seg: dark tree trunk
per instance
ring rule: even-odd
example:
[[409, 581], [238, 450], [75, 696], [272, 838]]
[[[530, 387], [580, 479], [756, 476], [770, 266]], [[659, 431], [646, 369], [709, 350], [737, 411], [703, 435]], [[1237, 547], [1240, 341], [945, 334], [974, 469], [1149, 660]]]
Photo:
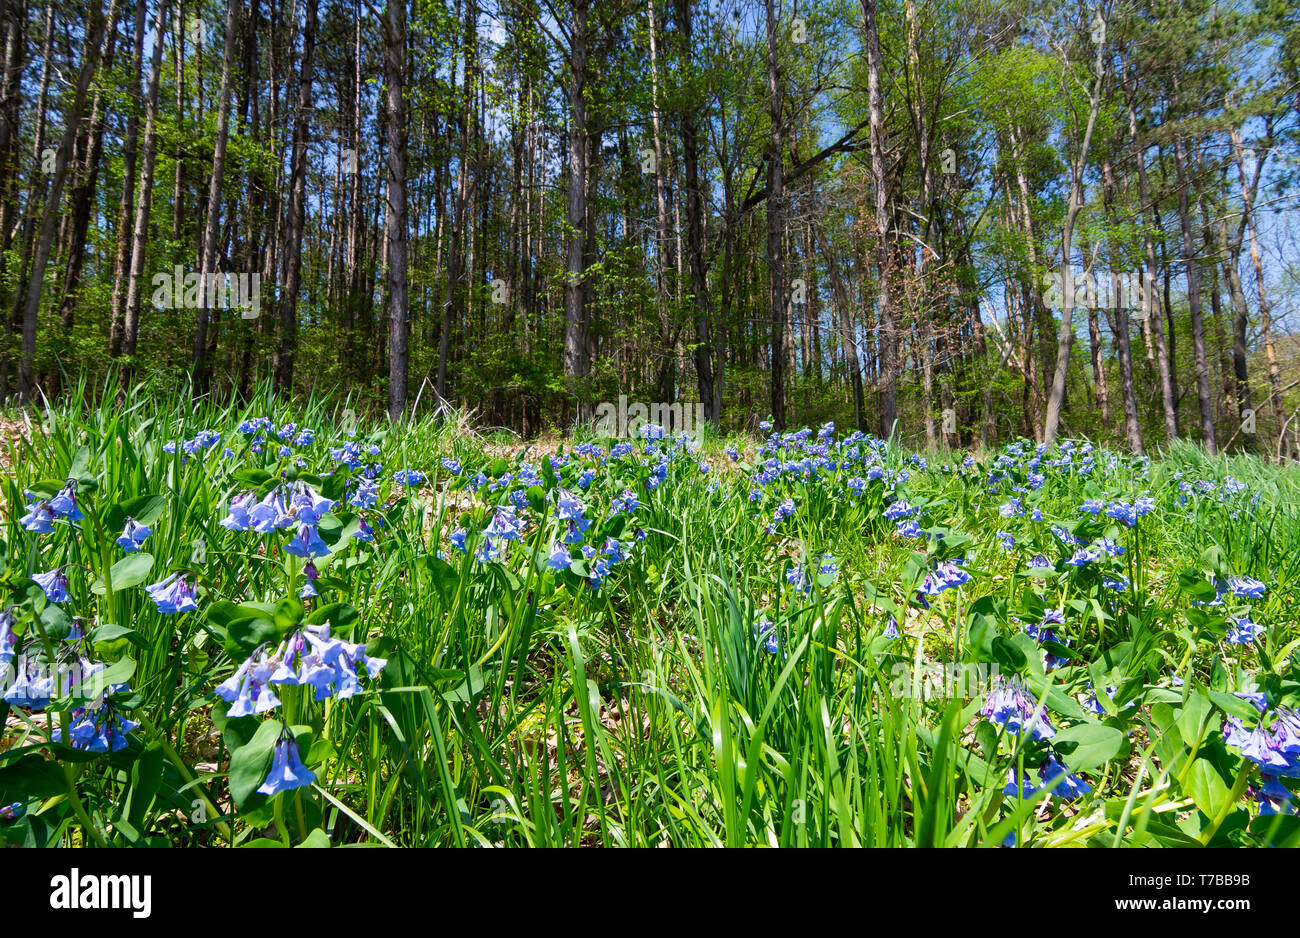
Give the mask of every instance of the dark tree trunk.
[[768, 273], [768, 302], [770, 317], [771, 414], [775, 430], [783, 430], [786, 424], [785, 379], [785, 325], [788, 300], [784, 264], [784, 210], [783, 91], [779, 63], [778, 38], [778, 24], [773, 0], [766, 0], [767, 78], [767, 100], [770, 129], [764, 156], [766, 163], [766, 238]]
[[[71, 107], [65, 116], [66, 124], [56, 159], [54, 177], [46, 199], [40, 228], [29, 273], [22, 320], [23, 328], [18, 390], [21, 401], [27, 403], [32, 400], [35, 392], [34, 367], [39, 307], [44, 284], [44, 277], [54, 238], [56, 226], [61, 215], [60, 206], [69, 164], [91, 81], [99, 66], [105, 29], [105, 15], [97, 0], [92, 0], [80, 73]], [[108, 20], [115, 23], [117, 9], [117, 0], [112, 0]]]
[[209, 316], [217, 313], [209, 313], [207, 298], [213, 294], [205, 288], [207, 278], [215, 275], [217, 269], [216, 256], [218, 230], [221, 214], [221, 198], [228, 139], [231, 75], [238, 24], [240, 0], [227, 0], [227, 5], [217, 119], [217, 130], [208, 190], [206, 216], [198, 265], [201, 287], [193, 349], [193, 396], [198, 397], [206, 394], [210, 386], [212, 363], [207, 351]]
[[407, 165], [407, 112], [405, 96], [406, 66], [406, 19], [405, 0], [388, 0], [385, 16], [385, 69], [388, 142], [385, 231], [388, 248], [388, 283], [390, 327], [388, 412], [391, 421], [401, 420], [406, 412], [408, 355], [407, 305], [408, 297], [407, 268], [407, 235], [408, 229], [406, 179]]
[[297, 351], [298, 306], [301, 286], [302, 246], [306, 205], [306, 179], [315, 45], [317, 26], [317, 0], [306, 0], [306, 17], [303, 41], [303, 51], [294, 125], [289, 210], [284, 239], [284, 280], [279, 311], [279, 332], [274, 364], [275, 387], [278, 393], [287, 397], [292, 394], [294, 368]]

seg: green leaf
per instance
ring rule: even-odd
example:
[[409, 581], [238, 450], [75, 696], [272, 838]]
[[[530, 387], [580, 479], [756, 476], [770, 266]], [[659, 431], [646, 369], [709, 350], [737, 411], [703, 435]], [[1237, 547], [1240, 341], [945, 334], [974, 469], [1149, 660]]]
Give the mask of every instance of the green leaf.
[[997, 621], [984, 614], [975, 613], [971, 616], [968, 628], [967, 650], [974, 654], [979, 661], [990, 661], [993, 657], [993, 641], [998, 635]]
[[135, 659], [124, 657], [98, 672], [86, 675], [74, 686], [70, 687], [66, 695], [58, 698], [51, 703], [50, 710], [72, 709], [76, 707], [85, 706], [106, 694], [113, 685], [128, 683], [135, 671], [136, 665]]
[[477, 666], [471, 666], [468, 676], [461, 684], [454, 689], [443, 694], [443, 698], [450, 703], [472, 704], [481, 693], [485, 684], [483, 673]]
[[151, 742], [141, 752], [132, 768], [131, 777], [131, 785], [123, 802], [123, 813], [133, 827], [140, 828], [144, 825], [146, 813], [154, 801], [163, 781], [164, 754], [160, 743]]
[[1211, 818], [1217, 817], [1219, 813], [1226, 805], [1231, 794], [1232, 780], [1225, 780], [1218, 768], [1205, 758], [1197, 758], [1188, 771], [1182, 787], [1192, 799], [1198, 809]]
[[1028, 660], [1025, 654], [1018, 645], [1004, 636], [998, 635], [991, 641], [991, 652], [995, 660], [1005, 672], [1017, 672], [1024, 668]]
[[1234, 695], [1211, 690], [1207, 692], [1211, 701], [1222, 710], [1230, 715], [1235, 716], [1242, 720], [1254, 721], [1258, 714], [1254, 704], [1243, 698]]
[[139, 523], [151, 525], [157, 521], [166, 505], [166, 497], [159, 494], [144, 494], [127, 499], [110, 507], [104, 517], [104, 526], [111, 534], [124, 527], [127, 517]]
[[628, 515], [621, 513], [609, 521], [606, 527], [605, 532], [607, 536], [617, 539], [622, 539], [628, 522]]
[[1062, 752], [1071, 770], [1075, 772], [1086, 771], [1096, 768], [1111, 760], [1127, 753], [1129, 746], [1129, 741], [1122, 730], [1105, 724], [1078, 724], [1058, 731], [1052, 742], [1056, 748]]
[[260, 645], [277, 640], [281, 636], [273, 622], [265, 617], [239, 619], [227, 625], [224, 648], [231, 657], [240, 661], [250, 656]]
[[1200, 560], [1203, 567], [1211, 570], [1218, 574], [1224, 573], [1226, 569], [1226, 559], [1222, 550], [1218, 545], [1212, 545], [1201, 554]]
[[220, 600], [209, 605], [206, 609], [206, 617], [212, 625], [224, 629], [234, 622], [242, 619], [255, 618], [268, 618], [273, 608], [272, 604], [256, 603], [237, 604], [224, 600]]
[[72, 621], [60, 607], [52, 603], [47, 605], [40, 613], [40, 619], [48, 635], [53, 639], [65, 639], [71, 632]]
[[347, 484], [351, 476], [350, 470], [345, 466], [341, 466], [339, 469], [324, 479], [319, 489], [321, 496], [334, 501], [340, 501], [345, 493]]
[[274, 478], [271, 473], [260, 469], [245, 469], [237, 471], [233, 475], [233, 479], [238, 482], [246, 486], [253, 488], [257, 488]]
[[256, 732], [248, 742], [233, 752], [230, 758], [229, 789], [237, 809], [242, 812], [256, 807], [266, 800], [266, 796], [256, 791], [265, 780], [270, 768], [273, 748], [281, 733], [282, 725], [277, 719], [260, 723]]
[[[148, 553], [134, 553], [116, 562], [110, 569], [110, 578], [112, 586], [115, 591], [138, 586], [147, 580], [154, 563], [154, 556]], [[102, 580], [97, 580], [91, 587], [92, 592], [102, 596], [105, 592], [105, 586]]]
[[38, 798], [47, 798], [66, 793], [68, 786], [62, 770], [58, 764], [37, 753], [31, 753], [0, 769], [0, 803], [6, 804]]
[[304, 607], [301, 601], [295, 598], [286, 598], [275, 604], [273, 615], [275, 626], [282, 635], [294, 630], [302, 620], [304, 613]]
[[1265, 842], [1268, 846], [1290, 848], [1300, 847], [1300, 817], [1280, 815], [1262, 816], [1255, 819], [1249, 827], [1251, 833]]
[[360, 613], [351, 604], [338, 602], [321, 606], [313, 610], [303, 621], [310, 625], [319, 625], [329, 623], [332, 637], [345, 637], [352, 629], [360, 618]]
[[64, 480], [54, 479], [47, 479], [34, 482], [26, 486], [27, 490], [31, 492], [34, 497], [38, 499], [49, 499], [57, 495], [64, 485]]
[[321, 537], [332, 550], [336, 551], [346, 547], [348, 540], [360, 531], [362, 519], [358, 514], [342, 511], [337, 514], [331, 512], [322, 516], [319, 527]]
[[556, 475], [549, 455], [542, 457], [541, 466], [541, 476], [548, 489], [555, 489], [558, 485], [558, 479]]
[[1074, 698], [1066, 694], [1045, 675], [1031, 672], [1025, 679], [1026, 688], [1034, 695], [1035, 700], [1043, 697], [1046, 706], [1054, 712], [1071, 719], [1085, 721], [1091, 719]]
[[147, 649], [151, 647], [148, 641], [136, 631], [121, 625], [105, 624], [93, 630], [89, 636], [92, 643], [98, 645], [125, 639], [138, 648]]

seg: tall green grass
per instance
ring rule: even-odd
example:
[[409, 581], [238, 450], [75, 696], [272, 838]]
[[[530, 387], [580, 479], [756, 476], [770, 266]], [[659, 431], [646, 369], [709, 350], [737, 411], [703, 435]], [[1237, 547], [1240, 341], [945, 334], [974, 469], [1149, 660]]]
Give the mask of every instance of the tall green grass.
[[[351, 407], [317, 398], [290, 406], [262, 388], [244, 405], [161, 400], [148, 386], [80, 385], [59, 406], [9, 416], [32, 429], [11, 444], [3, 527], [4, 585], [55, 637], [70, 616], [84, 618], [102, 660], [130, 664], [131, 712], [141, 725], [122, 752], [89, 758], [43, 741], [52, 717], [0, 709], [11, 723], [0, 749], [0, 799], [24, 803], [22, 817], [0, 826], [10, 843], [253, 846], [957, 846], [1224, 843], [1297, 836], [1290, 818], [1259, 834], [1221, 742], [1212, 698], [1190, 688], [1232, 690], [1246, 661], [1187, 629], [1178, 579], [1217, 547], [1216, 563], [1270, 583], [1271, 654], [1294, 646], [1294, 621], [1285, 610], [1300, 576], [1299, 474], [1245, 457], [1208, 457], [1193, 446], [1173, 446], [1145, 480], [1130, 461], [1091, 479], [1054, 480], [1041, 506], [1049, 518], [1074, 519], [1090, 484], [1134, 494], [1185, 478], [1244, 481], [1256, 502], [1194, 498], [1190, 509], [1166, 498], [1133, 547], [1135, 594], [1114, 610], [1083, 613], [1094, 686], [1120, 682], [1117, 702], [1140, 697], [1141, 708], [1083, 719], [1073, 767], [1093, 780], [1093, 794], [1064, 810], [1002, 794], [1008, 768], [1030, 774], [1024, 741], [980, 723], [982, 695], [932, 698], [900, 688], [896, 674], [930, 660], [975, 662], [972, 639], [983, 619], [1006, 627], [1036, 581], [985, 541], [998, 526], [997, 501], [960, 473], [912, 468], [908, 489], [955, 538], [973, 534], [968, 561], [985, 573], [920, 615], [902, 612], [918, 573], [907, 546], [881, 518], [878, 495], [855, 502], [812, 490], [786, 537], [767, 537], [747, 498], [751, 485], [722, 452], [753, 441], [707, 434], [700, 452], [715, 468], [705, 477], [691, 460], [678, 464], [636, 517], [647, 536], [599, 591], [559, 578], [542, 563], [557, 524], [545, 511], [511, 564], [482, 564], [448, 546], [451, 529], [484, 523], [484, 511], [438, 467], [443, 456], [460, 460], [469, 472], [514, 464], [507, 437], [476, 434], [465, 414], [427, 412], [396, 427], [359, 414], [362, 434], [381, 448], [385, 467], [425, 470], [433, 484], [394, 495], [378, 545], [343, 549], [322, 568], [322, 595], [307, 610], [343, 603], [355, 611], [354, 635], [390, 660], [374, 692], [321, 704], [285, 695], [318, 779], [289, 798], [231, 798], [265, 767], [251, 756], [260, 720], [227, 718], [211, 690], [236, 667], [218, 604], [285, 602], [303, 585], [299, 568], [218, 524], [244, 462], [221, 456], [240, 420], [257, 415], [314, 429], [317, 451], [344, 437]], [[39, 540], [18, 525], [27, 488], [72, 477], [92, 480], [79, 527]], [[155, 497], [150, 570], [123, 585], [107, 518], [142, 495]], [[163, 617], [139, 587], [177, 569], [191, 570], [201, 588], [199, 612]], [[66, 564], [73, 598], [61, 613], [34, 596], [26, 577]], [[801, 597], [783, 574], [829, 552], [840, 572]], [[1039, 670], [1029, 689], [1070, 716], [1083, 680], [1060, 686]], [[162, 449], [209, 427], [225, 432], [225, 442], [194, 458]], [[1092, 600], [1055, 581], [1040, 585], [1057, 602]], [[781, 638], [775, 655], [757, 639], [760, 621], [772, 620]], [[1173, 668], [1189, 680], [1181, 691], [1160, 679]], [[901, 639], [884, 637], [890, 613], [898, 613]]]

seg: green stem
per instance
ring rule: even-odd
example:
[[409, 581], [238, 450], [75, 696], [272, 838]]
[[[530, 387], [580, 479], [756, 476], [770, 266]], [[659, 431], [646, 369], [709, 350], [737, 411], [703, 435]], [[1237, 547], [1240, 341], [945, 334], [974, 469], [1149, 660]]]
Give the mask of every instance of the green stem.
[[1254, 770], [1254, 764], [1248, 760], [1243, 760], [1242, 766], [1238, 773], [1236, 781], [1230, 794], [1208, 828], [1204, 830], [1198, 839], [1203, 845], [1208, 845], [1244, 793]]
[[[67, 783], [69, 796], [74, 811], [86, 835], [94, 840], [97, 846], [104, 848], [110, 847], [108, 843], [101, 832], [93, 824], [77, 791], [76, 782], [78, 771], [73, 764], [65, 763], [63, 767], [65, 779]], [[66, 720], [64, 728], [66, 734]]]
[[304, 811], [301, 800], [301, 788], [294, 791], [294, 802], [295, 814], [299, 831], [300, 843], [306, 840], [307, 836], [307, 828]]
[[[141, 715], [139, 719], [140, 724], [161, 746], [168, 759], [176, 768], [187, 783], [194, 783], [194, 789], [213, 816], [219, 817], [222, 813], [209, 798], [201, 783], [197, 783], [197, 777], [190, 769], [172, 746], [167, 735], [160, 733], [147, 716]], [[224, 822], [217, 822], [213, 826], [229, 844], [233, 841], [230, 829]]]

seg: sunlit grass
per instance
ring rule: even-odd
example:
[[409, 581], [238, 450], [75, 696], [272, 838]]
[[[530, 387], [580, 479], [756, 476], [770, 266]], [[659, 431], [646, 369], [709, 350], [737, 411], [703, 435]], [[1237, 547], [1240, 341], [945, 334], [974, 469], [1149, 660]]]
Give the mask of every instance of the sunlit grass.
[[[656, 458], [578, 459], [572, 450], [591, 430], [523, 442], [506, 430], [476, 427], [472, 412], [427, 408], [397, 427], [320, 398], [290, 406], [261, 389], [245, 406], [164, 401], [145, 388], [81, 387], [58, 407], [9, 416], [30, 429], [13, 440], [4, 488], [4, 584], [24, 642], [52, 648], [76, 628], [90, 636], [79, 648], [131, 685], [113, 703], [138, 724], [120, 751], [96, 755], [49, 741], [50, 729], [68, 725], [74, 694], [42, 711], [1, 705], [0, 803], [17, 806], [0, 830], [11, 844], [113, 844], [469, 846], [1002, 846], [1295, 843], [1295, 818], [1261, 816], [1245, 788], [1260, 781], [1220, 733], [1225, 714], [1249, 719], [1254, 707], [1231, 692], [1261, 688], [1272, 708], [1294, 706], [1295, 585], [1300, 578], [1297, 471], [1179, 446], [1149, 464], [1096, 451], [1091, 470], [1031, 464], [1032, 446], [999, 467], [991, 454], [964, 468], [960, 452], [922, 462], [893, 447], [865, 462], [834, 449], [835, 469], [786, 469], [764, 484], [759, 439], [705, 430], [694, 453], [674, 449], [657, 487], [645, 486]], [[261, 716], [232, 717], [214, 691], [258, 644], [323, 620], [388, 664], [357, 696], [316, 702], [302, 687], [281, 687], [282, 706]], [[1008, 771], [1035, 783], [1048, 747], [979, 714], [994, 680], [953, 693], [923, 693], [924, 679], [953, 664], [1008, 678], [1015, 671], [1058, 733], [1050, 746], [1090, 788], [1077, 798], [1005, 795]], [[318, 526], [332, 553], [316, 561], [318, 596], [301, 601], [306, 565], [283, 551], [290, 534], [231, 531], [219, 524], [239, 491], [268, 491], [297, 473], [339, 504]], [[629, 554], [593, 589], [594, 558], [557, 571], [546, 560], [563, 531], [553, 495], [580, 490], [594, 548], [615, 537]], [[1265, 634], [1249, 645], [1225, 641], [1225, 616], [1203, 602], [1221, 575], [1249, 575], [1268, 586], [1249, 612]], [[270, 798], [256, 794], [282, 716], [316, 781]], [[360, 511], [345, 504], [354, 477], [329, 455], [352, 430], [382, 468], [378, 506]], [[24, 505], [72, 477], [85, 518], [40, 536], [23, 528]], [[1097, 563], [1131, 587], [1106, 588], [1101, 573], [1074, 567], [1052, 525], [1119, 542], [1125, 553]], [[530, 523], [497, 560], [476, 560], [483, 530], [514, 488]], [[142, 588], [180, 571], [196, 585], [198, 610], [163, 616]], [[1085, 499], [1132, 501], [1149, 493], [1155, 507], [1132, 529], [1079, 513]], [[260, 417], [314, 431], [314, 443], [268, 441], [253, 453], [239, 423]], [[917, 602], [925, 572], [958, 557], [970, 581]], [[113, 541], [131, 511], [148, 521], [154, 533], [131, 564]], [[928, 539], [899, 535], [883, 509], [900, 500], [915, 506]], [[466, 488], [466, 479], [517, 474], [525, 461], [543, 476], [535, 485]], [[30, 576], [64, 568], [71, 599], [51, 604]], [[1057, 643], [1037, 646], [1024, 627], [1062, 609]], [[847, 483], [870, 463], [886, 472], [856, 495]], [[222, 441], [187, 456], [182, 444], [211, 428]], [[1026, 514], [1004, 518], [999, 508], [1017, 491]], [[610, 510], [626, 489], [641, 500], [631, 513]], [[391, 479], [407, 468], [428, 476], [410, 488]], [[572, 460], [551, 479], [547, 457], [561, 451]], [[372, 544], [353, 538], [363, 517], [376, 532]], [[767, 531], [783, 498], [796, 510]], [[1067, 663], [1045, 670], [1045, 649]], [[807, 458], [793, 445], [778, 460]], [[1245, 485], [1225, 497], [1228, 477]]]

